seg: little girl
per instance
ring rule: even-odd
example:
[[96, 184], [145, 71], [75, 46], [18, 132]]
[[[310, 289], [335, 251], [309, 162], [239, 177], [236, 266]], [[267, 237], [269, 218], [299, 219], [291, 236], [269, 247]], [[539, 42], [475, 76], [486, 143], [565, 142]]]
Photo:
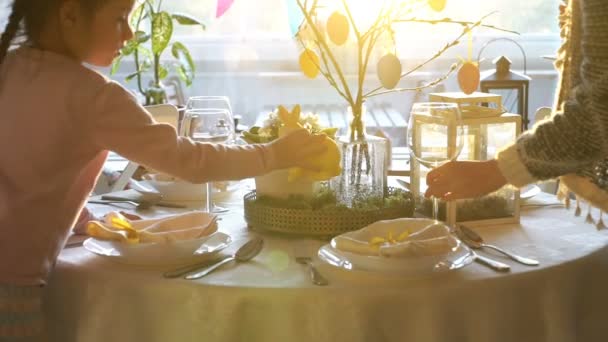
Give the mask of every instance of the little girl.
[[560, 24], [563, 41], [556, 64], [561, 71], [556, 103], [557, 112], [553, 119], [536, 125], [533, 130], [522, 135], [516, 143], [500, 152], [495, 159], [484, 162], [451, 162], [430, 172], [427, 177], [428, 188], [426, 196], [438, 196], [449, 200], [483, 195], [495, 191], [507, 183], [520, 187], [533, 182], [561, 176], [562, 195], [567, 196], [565, 188], [603, 211], [608, 213], [608, 22], [606, 18], [608, 3], [604, 0], [571, 0], [561, 6]]
[[[272, 170], [297, 166], [311, 169], [303, 160], [324, 151], [323, 136], [312, 136], [303, 129], [269, 144], [232, 146], [198, 143], [178, 135], [172, 126], [155, 122], [148, 112], [122, 86], [83, 66], [84, 62], [97, 66], [108, 66], [133, 34], [127, 22], [135, 0], [14, 0], [7, 26], [0, 39], [0, 147], [1, 151], [0, 166], [0, 340], [40, 340], [44, 334], [41, 300], [43, 286], [65, 241], [69, 228], [73, 226], [96, 182], [109, 150], [113, 150], [129, 159], [151, 168], [194, 183], [245, 178], [264, 174]], [[22, 29], [25, 34], [18, 49], [7, 51]]]

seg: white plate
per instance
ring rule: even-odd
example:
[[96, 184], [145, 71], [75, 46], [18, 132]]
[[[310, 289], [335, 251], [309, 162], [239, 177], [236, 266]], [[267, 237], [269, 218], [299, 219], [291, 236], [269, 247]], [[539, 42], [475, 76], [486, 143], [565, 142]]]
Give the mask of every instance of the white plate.
[[93, 253], [111, 258], [122, 263], [138, 265], [173, 265], [186, 263], [205, 258], [225, 248], [230, 244], [231, 240], [229, 235], [219, 232], [212, 233], [214, 234], [197, 239], [179, 241], [172, 243], [161, 243], [127, 244], [122, 242], [102, 240], [91, 237], [84, 241], [83, 247]]
[[[319, 249], [318, 254], [319, 258], [330, 265], [340, 268], [352, 271], [361, 271], [382, 273], [391, 275], [408, 276], [428, 274], [433, 272], [455, 270], [463, 267], [469, 264], [474, 260], [474, 256], [471, 250], [463, 243], [459, 240], [455, 238], [457, 242], [455, 246], [448, 253], [439, 255], [410, 257], [396, 257], [374, 256], [360, 254], [336, 249], [329, 244], [323, 246]], [[391, 222], [401, 224], [406, 224], [408, 220], [415, 231], [435, 222], [433, 220], [419, 219], [398, 219]], [[390, 221], [382, 221], [388, 223]]]
[[[206, 184], [194, 184], [183, 181], [170, 181], [144, 180], [141, 183], [156, 190], [163, 196], [163, 200], [171, 202], [204, 202], [206, 198]], [[238, 188], [238, 182], [223, 182], [226, 186], [226, 190], [220, 190], [214, 186], [213, 188], [212, 197], [214, 201], [219, 201], [231, 194]]]
[[520, 199], [525, 200], [529, 199], [535, 196], [541, 192], [541, 189], [536, 185], [529, 185], [520, 189]]

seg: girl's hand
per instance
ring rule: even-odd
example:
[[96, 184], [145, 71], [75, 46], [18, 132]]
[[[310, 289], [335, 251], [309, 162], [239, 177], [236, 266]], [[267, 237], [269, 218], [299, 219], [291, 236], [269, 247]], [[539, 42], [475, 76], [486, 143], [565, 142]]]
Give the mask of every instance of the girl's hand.
[[429, 197], [434, 196], [446, 200], [453, 200], [457, 199], [478, 197], [495, 191], [507, 184], [506, 180], [500, 171], [496, 160], [490, 160], [481, 162], [475, 161], [455, 161], [447, 163], [429, 172], [426, 179], [428, 188], [424, 196]]
[[324, 135], [312, 135], [307, 130], [302, 128], [294, 131], [289, 134], [279, 138], [269, 144], [274, 154], [278, 169], [295, 167], [299, 167], [317, 172], [318, 166], [311, 164], [309, 157], [321, 155], [327, 148], [323, 141], [330, 138]]

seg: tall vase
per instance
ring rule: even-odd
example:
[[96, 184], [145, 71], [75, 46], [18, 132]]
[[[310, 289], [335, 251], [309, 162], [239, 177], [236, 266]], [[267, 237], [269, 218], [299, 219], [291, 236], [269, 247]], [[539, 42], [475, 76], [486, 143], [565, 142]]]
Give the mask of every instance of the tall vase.
[[330, 185], [335, 192], [339, 202], [349, 207], [354, 207], [371, 198], [380, 199], [384, 197], [386, 189], [387, 167], [386, 155], [387, 156], [388, 141], [384, 138], [365, 134], [364, 119], [366, 107], [362, 105], [354, 110], [349, 106], [349, 117], [356, 121], [359, 117], [359, 122], [353, 121], [350, 126], [350, 130], [347, 135], [338, 137], [337, 142], [342, 154], [341, 164], [342, 168], [342, 174], [332, 179]]

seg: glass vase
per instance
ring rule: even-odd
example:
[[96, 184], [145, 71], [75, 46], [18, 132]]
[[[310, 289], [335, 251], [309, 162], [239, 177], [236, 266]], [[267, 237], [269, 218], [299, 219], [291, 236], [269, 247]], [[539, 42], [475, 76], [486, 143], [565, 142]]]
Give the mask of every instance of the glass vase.
[[[341, 163], [342, 171], [341, 175], [332, 179], [330, 185], [336, 195], [338, 202], [349, 207], [358, 207], [363, 206], [367, 203], [378, 203], [375, 201], [382, 201], [385, 196], [388, 163], [387, 156], [388, 141], [384, 138], [366, 134], [363, 118], [366, 108], [362, 106], [359, 117], [360, 122], [351, 124], [351, 129], [346, 136], [339, 136], [336, 141], [341, 151], [342, 158]], [[351, 108], [349, 106], [349, 114], [353, 117]], [[360, 131], [352, 132], [358, 126]]]

